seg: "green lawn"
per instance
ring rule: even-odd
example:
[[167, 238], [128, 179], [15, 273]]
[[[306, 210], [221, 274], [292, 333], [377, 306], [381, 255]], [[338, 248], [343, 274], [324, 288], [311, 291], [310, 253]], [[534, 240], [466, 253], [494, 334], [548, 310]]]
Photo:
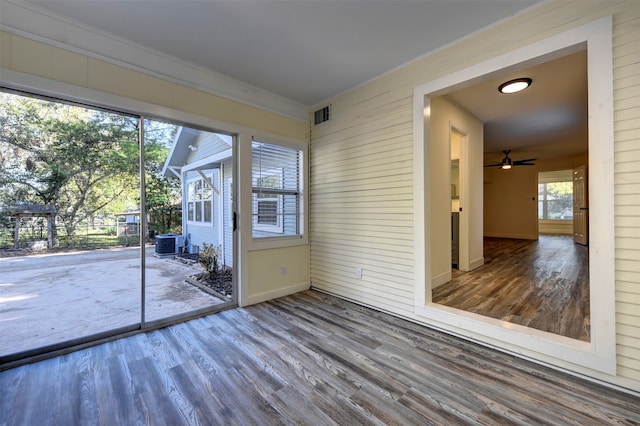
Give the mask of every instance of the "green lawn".
[[[139, 245], [140, 239], [138, 235], [125, 237], [125, 236], [115, 236], [115, 227], [107, 227], [95, 228], [83, 227], [79, 228], [74, 236], [70, 237], [66, 235], [64, 228], [58, 228], [58, 234], [59, 246], [62, 248], [77, 248], [82, 249], [103, 248], [125, 246], [134, 246]], [[13, 229], [5, 229], [0, 232], [0, 248], [13, 248]], [[35, 234], [27, 232], [21, 232], [20, 239], [20, 246], [24, 247], [28, 242], [40, 240], [46, 240], [46, 231], [43, 235], [39, 233]]]

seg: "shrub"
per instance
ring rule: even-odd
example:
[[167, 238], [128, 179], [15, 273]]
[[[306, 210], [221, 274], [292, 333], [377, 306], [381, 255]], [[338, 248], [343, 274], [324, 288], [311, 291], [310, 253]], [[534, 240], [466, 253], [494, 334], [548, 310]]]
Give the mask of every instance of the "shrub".
[[203, 243], [201, 253], [200, 251], [199, 260], [200, 264], [203, 266], [208, 273], [210, 279], [214, 279], [219, 274], [220, 268], [219, 258], [221, 255], [221, 250], [219, 246], [215, 246], [212, 244]]

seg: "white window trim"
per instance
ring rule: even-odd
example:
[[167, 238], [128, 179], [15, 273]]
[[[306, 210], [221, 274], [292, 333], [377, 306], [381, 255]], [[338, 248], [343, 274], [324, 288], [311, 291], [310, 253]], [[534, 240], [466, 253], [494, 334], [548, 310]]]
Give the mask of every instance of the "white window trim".
[[[274, 249], [308, 245], [308, 220], [307, 213], [309, 209], [308, 184], [309, 158], [308, 151], [308, 142], [301, 140], [261, 133], [250, 135], [240, 135], [240, 141], [238, 145], [240, 162], [239, 167], [239, 181], [238, 185], [244, 189], [239, 199], [238, 211], [241, 223], [252, 223], [252, 195], [251, 186], [252, 166], [251, 162], [252, 156], [251, 144], [254, 140], [296, 149], [302, 151], [302, 168], [300, 176], [301, 182], [301, 191], [299, 195], [300, 210], [299, 215], [299, 235], [287, 235], [272, 237], [252, 238], [252, 229], [248, 229], [244, 237], [240, 236], [246, 243], [247, 251]], [[242, 175], [246, 175], [250, 179], [242, 180]], [[242, 158], [246, 158], [247, 162], [242, 162]], [[249, 208], [242, 209], [246, 204]]]
[[[189, 188], [190, 184], [200, 180], [202, 187], [209, 187], [208, 183], [200, 176], [195, 176], [197, 177], [190, 178], [186, 181], [185, 190], [187, 196], [186, 199], [187, 210], [186, 213], [187, 224], [194, 225], [199, 225], [201, 226], [209, 224], [213, 224], [215, 220], [215, 213], [214, 208], [215, 206], [213, 202], [216, 193], [211, 187], [211, 198], [209, 202], [211, 203], [211, 220], [207, 221], [204, 220], [205, 211], [204, 206], [205, 200], [202, 200], [201, 210], [201, 214], [202, 220], [196, 220], [196, 216], [195, 207], [194, 208], [194, 218], [192, 219], [189, 218], [189, 205], [196, 200], [189, 200]], [[208, 179], [213, 176], [207, 175]]]
[[[573, 221], [573, 210], [571, 217], [567, 219], [539, 218], [540, 212], [538, 208], [538, 221], [542, 223], [542, 222], [551, 223], [569, 223]], [[545, 185], [545, 189], [547, 184], [554, 183], [558, 183], [571, 182], [573, 181], [559, 180], [558, 181], [544, 182], [538, 182], [538, 203], [548, 204], [549, 201], [554, 201], [556, 200], [551, 200], [544, 198], [543, 200], [540, 196], [540, 188], [539, 190], [540, 185]], [[572, 192], [572, 198], [573, 196], [573, 190]], [[548, 207], [547, 210], [548, 212]]]

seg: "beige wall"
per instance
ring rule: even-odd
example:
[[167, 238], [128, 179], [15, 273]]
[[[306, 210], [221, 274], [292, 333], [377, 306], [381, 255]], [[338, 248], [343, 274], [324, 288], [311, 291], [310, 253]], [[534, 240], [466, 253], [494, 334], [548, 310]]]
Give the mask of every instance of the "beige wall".
[[[559, 0], [549, 2], [396, 70], [329, 101], [332, 106], [332, 120], [312, 128], [311, 147], [312, 166], [311, 245], [311, 278], [313, 286], [379, 309], [421, 321], [414, 311], [415, 292], [412, 287], [414, 263], [424, 261], [415, 257], [413, 227], [413, 180], [399, 170], [411, 173], [412, 126], [413, 88], [474, 66], [487, 60], [605, 17], [613, 15], [614, 98], [615, 188], [616, 253], [615, 282], [610, 283], [616, 290], [616, 348], [617, 374], [597, 376], [611, 383], [640, 391], [640, 232], [640, 173], [640, 67], [640, 3], [634, 0], [609, 2], [592, 1], [570, 2]], [[525, 204], [538, 194], [533, 184], [521, 193]], [[533, 235], [535, 225], [523, 224], [523, 228], [504, 232]], [[559, 366], [587, 374], [581, 366], [557, 361]], [[363, 277], [358, 279], [353, 272], [358, 265], [365, 265]], [[367, 274], [366, 264], [373, 268]]]
[[[273, 141], [280, 137], [297, 140], [305, 144], [308, 138], [308, 123], [221, 97], [81, 54], [4, 32], [0, 32], [0, 82], [12, 84], [10, 71], [20, 73], [20, 84], [28, 80], [32, 90], [52, 92], [52, 86], [59, 96], [77, 98], [79, 93], [87, 102], [105, 104], [116, 109], [123, 108], [134, 112], [149, 113], [141, 108], [174, 120], [198, 120], [196, 124], [217, 130], [238, 133], [239, 139], [246, 149], [238, 150], [247, 158], [240, 160], [238, 184], [244, 192], [250, 192], [250, 159], [250, 141], [253, 134], [269, 135]], [[300, 245], [286, 249], [254, 249], [249, 256], [248, 240], [245, 236], [241, 249], [241, 264], [239, 270], [240, 304], [244, 305], [294, 292], [309, 286], [309, 245]], [[280, 274], [280, 265], [287, 265], [287, 274]], [[250, 235], [250, 230], [243, 227], [240, 234]], [[277, 265], [275, 273], [266, 265]], [[251, 223], [249, 214], [243, 223]]]
[[[0, 68], [19, 72], [77, 86], [173, 109], [227, 123], [303, 140], [307, 139], [308, 125], [304, 122], [187, 87], [120, 66], [39, 42], [4, 32], [0, 32]], [[0, 79], [4, 79], [0, 73]]]
[[[458, 155], [461, 167], [459, 191], [460, 195], [459, 205], [463, 210], [460, 214], [461, 251], [466, 248], [466, 253], [461, 253], [461, 265], [482, 257], [482, 164], [483, 126], [480, 120], [444, 97], [435, 97], [430, 100], [431, 113], [430, 118], [430, 136], [429, 141], [430, 171], [432, 186], [430, 205], [431, 225], [431, 246], [435, 249], [431, 250], [431, 274], [435, 286], [449, 281], [451, 272], [451, 204], [450, 167], [451, 150], [449, 141], [452, 127], [467, 136], [461, 139]], [[465, 255], [467, 262], [462, 261]]]
[[538, 239], [537, 203], [537, 171], [532, 167], [514, 167], [510, 170], [506, 171], [496, 168], [489, 168], [485, 170], [484, 181], [484, 236], [507, 238]]
[[249, 251], [247, 261], [250, 266], [248, 281], [253, 284], [250, 286], [247, 304], [256, 303], [304, 290], [309, 289], [309, 245], [293, 247], [265, 250]]
[[537, 177], [539, 172], [557, 170], [570, 169], [587, 164], [587, 155], [568, 158], [543, 161], [537, 161], [535, 166], [527, 167], [515, 167], [510, 170], [502, 170], [498, 168], [486, 168], [484, 176], [484, 235], [490, 237], [538, 239], [538, 232], [561, 233], [567, 233], [572, 234], [572, 223], [566, 224], [554, 224], [549, 221], [544, 225], [539, 223], [537, 215]]

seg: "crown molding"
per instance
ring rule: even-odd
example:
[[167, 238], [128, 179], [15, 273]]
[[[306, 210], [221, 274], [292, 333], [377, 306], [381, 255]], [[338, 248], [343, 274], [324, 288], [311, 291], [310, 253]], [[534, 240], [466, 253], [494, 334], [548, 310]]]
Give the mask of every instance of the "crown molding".
[[0, 15], [0, 30], [107, 62], [231, 100], [263, 109], [308, 123], [308, 110], [307, 106], [232, 78], [135, 43], [113, 34], [107, 33], [65, 17], [53, 13], [36, 6], [13, 0], [0, 0], [2, 11]]

